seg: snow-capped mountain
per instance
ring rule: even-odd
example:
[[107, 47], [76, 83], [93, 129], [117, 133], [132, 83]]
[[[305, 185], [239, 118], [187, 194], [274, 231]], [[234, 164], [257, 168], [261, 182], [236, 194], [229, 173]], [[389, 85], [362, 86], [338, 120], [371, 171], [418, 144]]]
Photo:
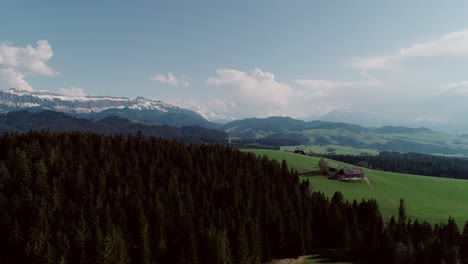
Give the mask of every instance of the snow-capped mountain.
[[170, 105], [158, 100], [158, 101], [153, 100], [142, 97], [131, 99], [123, 97], [101, 96], [80, 96], [74, 97], [51, 93], [49, 92], [32, 92], [16, 89], [0, 90], [0, 107], [4, 108], [4, 107], [16, 109], [17, 108], [36, 108], [34, 107], [48, 108], [63, 112], [80, 114], [83, 113], [94, 113], [113, 108], [118, 108], [120, 109], [127, 108], [139, 110], [156, 110], [162, 112], [167, 112], [179, 109], [179, 107]]
[[102, 96], [79, 96], [75, 97], [47, 92], [32, 92], [15, 89], [9, 89], [7, 90], [0, 90], [0, 111], [6, 111], [29, 110], [40, 110], [45, 109], [57, 111], [89, 118], [101, 119], [110, 116], [117, 116], [136, 121], [157, 124], [162, 124], [174, 126], [196, 125], [208, 127], [213, 127], [213, 124], [208, 121], [198, 114], [193, 111], [185, 109], [165, 103], [159, 100], [153, 100], [143, 97], [139, 97], [132, 99], [124, 97]]
[[197, 113], [206, 119], [210, 121], [223, 124], [231, 122], [237, 119], [223, 112], [214, 110], [214, 109], [206, 107], [202, 105], [197, 105], [195, 106], [190, 106], [189, 109]]

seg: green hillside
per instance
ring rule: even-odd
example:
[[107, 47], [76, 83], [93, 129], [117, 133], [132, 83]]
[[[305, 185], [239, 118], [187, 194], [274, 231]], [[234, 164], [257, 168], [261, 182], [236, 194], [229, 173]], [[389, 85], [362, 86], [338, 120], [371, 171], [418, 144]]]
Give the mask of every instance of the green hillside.
[[379, 151], [372, 149], [355, 148], [347, 146], [333, 145], [299, 145], [297, 146], [281, 146], [281, 150], [293, 152], [294, 150], [299, 149], [312, 153], [321, 154], [331, 154], [352, 155], [358, 155], [362, 154], [373, 155], [378, 155]]
[[[438, 223], [446, 220], [450, 216], [454, 217], [460, 227], [468, 218], [468, 181], [451, 179], [411, 175], [379, 171], [364, 169], [366, 176], [370, 181], [370, 185], [363, 181], [350, 183], [331, 180], [324, 176], [317, 176], [301, 177], [309, 180], [314, 191], [321, 191], [331, 197], [335, 191], [341, 191], [348, 200], [358, 199], [357, 200], [373, 198], [377, 200], [383, 215], [387, 218], [393, 215], [397, 215], [397, 210], [400, 199], [404, 199], [406, 206], [408, 217], [413, 219], [424, 220], [433, 223]], [[247, 150], [258, 155], [266, 155], [271, 158], [281, 161], [286, 160], [290, 167], [294, 168], [300, 173], [318, 170], [317, 165], [319, 158], [311, 157], [282, 151], [266, 150]], [[351, 165], [329, 160], [329, 166], [353, 167]]]
[[427, 128], [412, 128], [397, 126], [388, 126], [377, 128], [364, 127], [352, 124], [317, 121], [306, 122], [286, 117], [271, 117], [262, 119], [258, 118], [239, 120], [224, 125], [220, 129], [227, 132], [230, 136], [243, 139], [284, 139], [292, 141], [290, 149], [297, 147], [318, 153], [352, 154], [367, 153], [375, 153], [386, 150], [391, 151], [426, 153], [445, 155], [467, 156], [468, 150], [468, 137], [447, 134], [434, 131]]

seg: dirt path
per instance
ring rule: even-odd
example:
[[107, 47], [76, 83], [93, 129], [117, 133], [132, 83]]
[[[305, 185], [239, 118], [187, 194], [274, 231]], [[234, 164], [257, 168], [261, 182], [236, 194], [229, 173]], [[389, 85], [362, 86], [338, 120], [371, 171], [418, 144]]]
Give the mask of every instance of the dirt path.
[[306, 257], [307, 256], [302, 256], [298, 258], [295, 263], [297, 264], [301, 264], [305, 262], [304, 261]]
[[374, 187], [370, 181], [367, 177], [364, 177], [364, 179], [368, 185], [371, 190], [375, 192], [375, 191]]
[[381, 193], [377, 193], [373, 185], [367, 177], [364, 177], [364, 179], [368, 185], [371, 190], [377, 195], [379, 196], [393, 207], [398, 208], [397, 204], [396, 206], [394, 202], [394, 201]]
[[296, 262], [299, 260], [295, 259], [282, 259], [278, 260], [273, 260], [270, 262], [266, 264], [290, 264], [303, 263], [301, 262]]

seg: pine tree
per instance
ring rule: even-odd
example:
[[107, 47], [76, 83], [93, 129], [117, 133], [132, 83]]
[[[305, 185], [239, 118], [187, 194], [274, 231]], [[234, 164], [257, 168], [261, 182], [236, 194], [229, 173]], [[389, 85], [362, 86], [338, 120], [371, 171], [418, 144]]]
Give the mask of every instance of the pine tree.
[[105, 264], [113, 264], [111, 263], [120, 264], [126, 264], [130, 263], [130, 259], [128, 253], [128, 247], [122, 232], [119, 228], [112, 225], [108, 233], [100, 244], [100, 249], [98, 257], [98, 263]]
[[460, 238], [458, 254], [459, 253], [461, 263], [466, 264], [468, 264], [468, 221], [466, 221], [461, 235]]
[[398, 223], [400, 224], [404, 224], [406, 221], [406, 211], [404, 201], [404, 199], [400, 199], [400, 201], [398, 211]]

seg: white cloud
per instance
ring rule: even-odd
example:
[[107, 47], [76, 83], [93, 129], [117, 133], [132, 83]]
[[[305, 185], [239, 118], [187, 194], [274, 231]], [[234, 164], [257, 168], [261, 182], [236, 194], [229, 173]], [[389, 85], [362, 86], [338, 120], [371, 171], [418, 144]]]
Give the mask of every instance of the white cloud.
[[441, 87], [441, 92], [449, 93], [449, 92], [453, 93], [462, 94], [468, 94], [468, 81], [465, 80], [460, 82], [443, 85]]
[[437, 39], [421, 43], [417, 43], [410, 46], [402, 48], [392, 54], [376, 56], [362, 57], [356, 57], [351, 59], [347, 64], [352, 67], [360, 69], [364, 72], [368, 70], [382, 70], [395, 68], [402, 61], [418, 57], [447, 57], [464, 56], [468, 55], [468, 29], [449, 33]]
[[49, 67], [46, 63], [53, 57], [53, 52], [51, 47], [47, 40], [38, 40], [35, 48], [28, 44], [25, 48], [19, 47], [15, 47], [8, 43], [0, 43], [0, 68], [9, 68], [16, 69], [27, 74], [33, 74], [51, 76], [59, 75], [58, 73]]
[[222, 90], [223, 95], [219, 100], [231, 105], [235, 105], [239, 117], [252, 116], [252, 115], [262, 117], [276, 115], [287, 115], [286, 110], [294, 94], [293, 88], [288, 85], [276, 82], [274, 74], [257, 69], [255, 69], [249, 72], [245, 72], [233, 69], [217, 69], [217, 76], [207, 80], [207, 84]]
[[23, 90], [32, 91], [32, 87], [28, 84], [28, 82], [24, 80], [25, 75], [19, 72], [18, 72], [11, 68], [6, 68], [8, 69], [0, 69], [0, 78], [5, 80], [8, 84], [12, 86], [11, 88], [15, 88]]
[[180, 80], [175, 76], [171, 73], [166, 74], [168, 75], [160, 74], [159, 73], [152, 76], [151, 75], [150, 80], [165, 84], [167, 84], [176, 87], [189, 87], [190, 85], [190, 83], [184, 80]]
[[25, 47], [18, 47], [14, 46], [10, 43], [0, 43], [0, 65], [1, 75], [0, 77], [15, 88], [27, 90], [32, 90], [32, 88], [24, 78], [31, 75], [36, 75], [55, 76], [59, 74], [47, 65], [47, 63], [53, 56], [53, 52], [51, 47], [47, 40], [38, 40], [35, 47], [28, 45]]
[[179, 101], [174, 104], [194, 110], [209, 119], [215, 119], [221, 117], [225, 119], [234, 118], [280, 116], [289, 116], [303, 118], [318, 117], [334, 109], [358, 106], [362, 105], [362, 94], [374, 95], [380, 91], [374, 87], [386, 85], [381, 80], [373, 79], [350, 82], [342, 82], [326, 80], [310, 80], [306, 79], [296, 80], [291, 84], [287, 84], [277, 81], [274, 74], [258, 69], [247, 72], [234, 69], [218, 69], [215, 77], [210, 78], [205, 82], [213, 89], [207, 93], [214, 96], [203, 103], [192, 101]]
[[211, 95], [204, 101], [187, 100], [181, 99], [169, 101], [169, 103], [193, 110], [210, 120], [231, 120], [235, 118], [279, 116], [289, 116], [299, 118], [317, 118], [326, 113], [335, 109], [347, 110], [366, 105], [367, 100], [363, 98], [363, 94], [369, 97], [374, 97], [383, 90], [374, 87], [385, 86], [384, 82], [376, 79], [348, 82], [306, 79], [296, 80], [289, 84], [282, 83], [275, 79], [275, 74], [258, 69], [254, 69], [248, 72], [234, 69], [218, 69], [215, 76], [206, 80], [210, 90], [205, 93]]
[[68, 88], [60, 88], [58, 91], [60, 94], [73, 97], [81, 97], [86, 96], [86, 95], [83, 89], [79, 87], [72, 86]]

